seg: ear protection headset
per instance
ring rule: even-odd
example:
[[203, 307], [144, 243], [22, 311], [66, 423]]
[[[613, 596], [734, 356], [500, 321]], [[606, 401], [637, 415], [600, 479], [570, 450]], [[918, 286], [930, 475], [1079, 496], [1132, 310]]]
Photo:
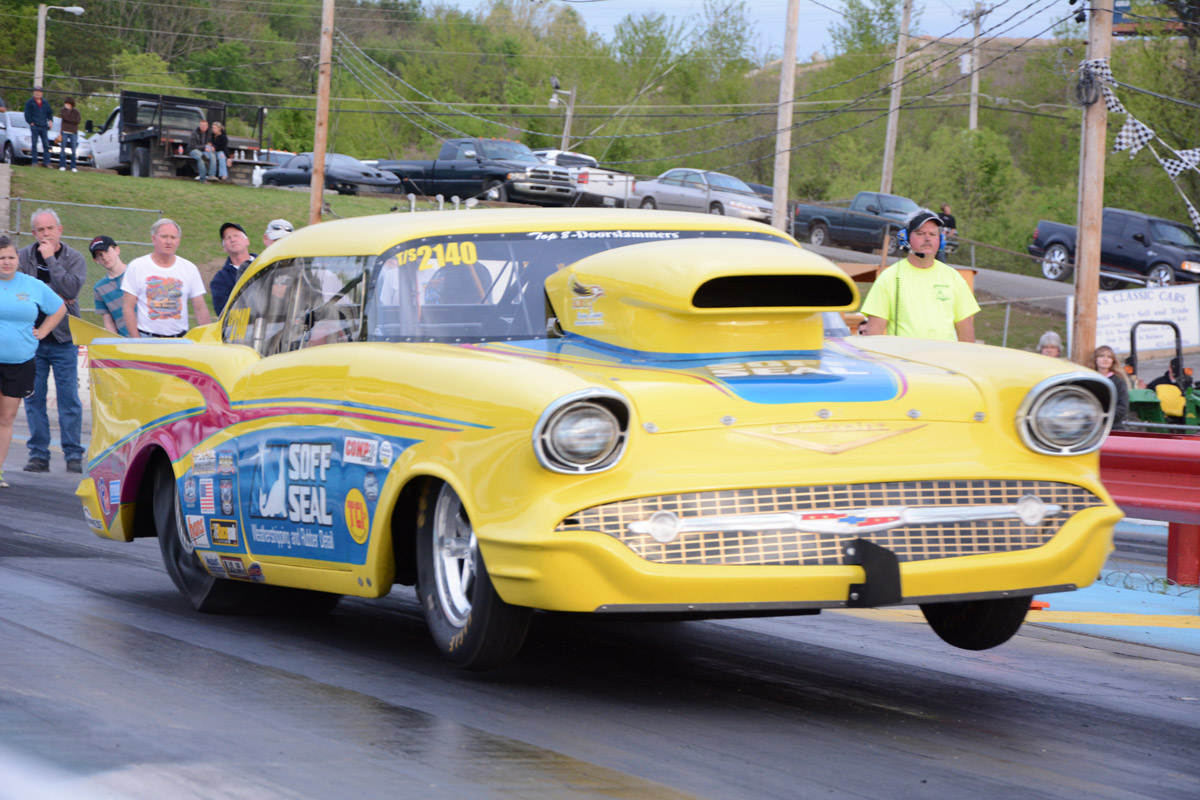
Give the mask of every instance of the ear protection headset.
[[[897, 241], [900, 248], [911, 251], [911, 245], [909, 240], [910, 230], [913, 222], [920, 219], [922, 224], [930, 219], [924, 215], [933, 213], [931, 212], [917, 212], [913, 217], [905, 228], [899, 230], [896, 235]], [[944, 250], [946, 245], [945, 225], [939, 224], [939, 239], [938, 252]], [[940, 218], [933, 214], [933, 218], [940, 220]]]

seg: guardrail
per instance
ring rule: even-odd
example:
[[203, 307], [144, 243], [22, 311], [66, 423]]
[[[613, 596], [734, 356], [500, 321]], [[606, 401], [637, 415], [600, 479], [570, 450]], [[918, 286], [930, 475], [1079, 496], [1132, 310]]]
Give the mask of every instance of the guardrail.
[[1168, 546], [1167, 579], [1181, 585], [1200, 585], [1200, 436], [1181, 434], [1153, 434], [1126, 432], [1113, 432], [1100, 450], [1101, 479], [1116, 503], [1132, 517], [1168, 522]]

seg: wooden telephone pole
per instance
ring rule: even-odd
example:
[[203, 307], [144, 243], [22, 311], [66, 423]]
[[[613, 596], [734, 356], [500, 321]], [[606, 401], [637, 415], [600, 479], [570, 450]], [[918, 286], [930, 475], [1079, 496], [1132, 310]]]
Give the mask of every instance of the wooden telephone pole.
[[323, 0], [316, 113], [315, 121], [312, 176], [310, 186], [309, 224], [320, 223], [322, 214], [328, 125], [328, 117], [331, 89], [332, 48], [334, 24], [334, 0]]
[[[1097, 100], [1083, 110], [1080, 164], [1078, 186], [1077, 241], [1075, 263], [1075, 315], [1072, 325], [1071, 360], [1079, 364], [1087, 364], [1095, 347], [1100, 264], [1101, 231], [1103, 207], [1107, 124], [1107, 108], [1103, 96], [1097, 91]], [[1087, 60], [1108, 59], [1111, 53], [1113, 0], [1092, 0], [1087, 53]]]
[[788, 0], [784, 47], [780, 63], [779, 107], [777, 112], [775, 157], [774, 168], [772, 225], [785, 231], [789, 231], [788, 206], [788, 197], [790, 178], [791, 129], [793, 118], [796, 50], [798, 33], [799, 0]]
[[899, 107], [902, 90], [901, 84], [904, 72], [904, 66], [908, 42], [908, 34], [913, 0], [905, 0], [904, 4], [892, 78], [892, 87], [886, 133], [883, 167], [880, 188], [880, 192], [887, 194], [891, 192], [899, 113]]

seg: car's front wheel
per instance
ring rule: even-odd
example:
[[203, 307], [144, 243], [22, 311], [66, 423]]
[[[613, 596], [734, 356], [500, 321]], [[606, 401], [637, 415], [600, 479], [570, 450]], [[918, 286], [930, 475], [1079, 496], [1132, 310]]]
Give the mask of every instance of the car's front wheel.
[[725, 213], [723, 206], [718, 202], [713, 202], [709, 208], [709, 213], [716, 215], [724, 215]]
[[11, 143], [6, 142], [3, 149], [3, 163], [9, 164], [13, 164], [15, 160], [14, 157], [14, 152]]
[[1073, 271], [1070, 253], [1063, 244], [1053, 244], [1046, 249], [1042, 262], [1042, 271], [1045, 278], [1057, 281], [1065, 281], [1070, 277]]
[[1030, 607], [1031, 598], [1027, 596], [994, 599], [925, 604], [920, 607], [929, 625], [942, 640], [955, 647], [968, 650], [983, 650], [995, 647], [1009, 640], [1020, 628]]
[[531, 609], [511, 605], [502, 600], [496, 592], [480, 555], [473, 527], [459, 495], [447, 484], [431, 480], [424, 488], [418, 505], [417, 559], [417, 591], [430, 633], [437, 647], [449, 661], [466, 669], [483, 670], [499, 667], [514, 658], [524, 642], [532, 613]]
[[484, 187], [484, 194], [490, 199], [500, 202], [505, 202], [508, 198], [504, 183], [498, 180], [493, 180], [486, 183]]
[[1147, 272], [1147, 286], [1157, 287], [1173, 285], [1175, 279], [1173, 270], [1168, 264], [1156, 264]]
[[[309, 615], [325, 613], [337, 605], [341, 595], [215, 578], [205, 568], [189, 534], [173, 469], [165, 460], [154, 473], [152, 507], [155, 525], [163, 560], [169, 575], [179, 590], [196, 610], [204, 613], [258, 615]], [[208, 522], [204, 517], [199, 517], [202, 527]]]

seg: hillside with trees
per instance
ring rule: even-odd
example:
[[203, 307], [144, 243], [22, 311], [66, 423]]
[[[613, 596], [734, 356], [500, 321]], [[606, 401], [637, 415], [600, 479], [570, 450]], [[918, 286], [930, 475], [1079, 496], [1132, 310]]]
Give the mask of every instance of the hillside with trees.
[[[429, 156], [443, 137], [473, 135], [515, 138], [535, 147], [556, 147], [563, 128], [563, 110], [548, 108], [550, 75], [577, 94], [571, 146], [618, 168], [649, 175], [680, 165], [722, 170], [752, 181], [771, 182], [778, 81], [778, 55], [760, 52], [745, 1], [706, 0], [696, 17], [678, 21], [652, 11], [624, 18], [608, 41], [588, 30], [573, 8], [563, 3], [496, 0], [477, 14], [418, 0], [359, 0], [337, 4], [330, 148], [365, 159]], [[964, 235], [1022, 252], [1039, 217], [1074, 222], [1080, 123], [1075, 91], [1084, 27], [1070, 21], [1075, 10], [1064, 3], [1061, 23], [1028, 40], [1005, 33], [1030, 10], [1015, 1], [998, 4], [982, 25], [979, 130], [967, 131], [968, 81], [959, 60], [969, 50], [970, 25], [940, 38], [921, 34], [917, 15], [906, 69], [893, 190], [927, 204], [952, 202]], [[229, 104], [235, 134], [253, 134], [262, 108], [264, 142], [281, 149], [311, 149], [321, 0], [110, 0], [89, 5], [83, 18], [53, 13], [47, 27], [45, 85], [52, 104], [74, 94], [85, 118], [102, 122], [122, 88], [219, 99]], [[830, 29], [825, 58], [799, 66], [790, 194], [798, 199], [835, 200], [878, 185], [900, 2], [896, 0], [846, 0], [844, 21]], [[1200, 147], [1200, 19], [1194, 1], [1135, 6], [1144, 36], [1114, 40], [1112, 68], [1125, 107], [1176, 151]], [[1153, 155], [1144, 150], [1136, 156], [1109, 154], [1105, 185], [1105, 203], [1186, 221], [1186, 206]], [[26, 99], [34, 52], [36, 2], [0, 0], [7, 36], [0, 38], [0, 92], [15, 106]], [[1200, 173], [1190, 169], [1178, 177], [1180, 191], [1200, 201]], [[1115, 113], [1110, 116], [1110, 140], [1124, 121]]]

